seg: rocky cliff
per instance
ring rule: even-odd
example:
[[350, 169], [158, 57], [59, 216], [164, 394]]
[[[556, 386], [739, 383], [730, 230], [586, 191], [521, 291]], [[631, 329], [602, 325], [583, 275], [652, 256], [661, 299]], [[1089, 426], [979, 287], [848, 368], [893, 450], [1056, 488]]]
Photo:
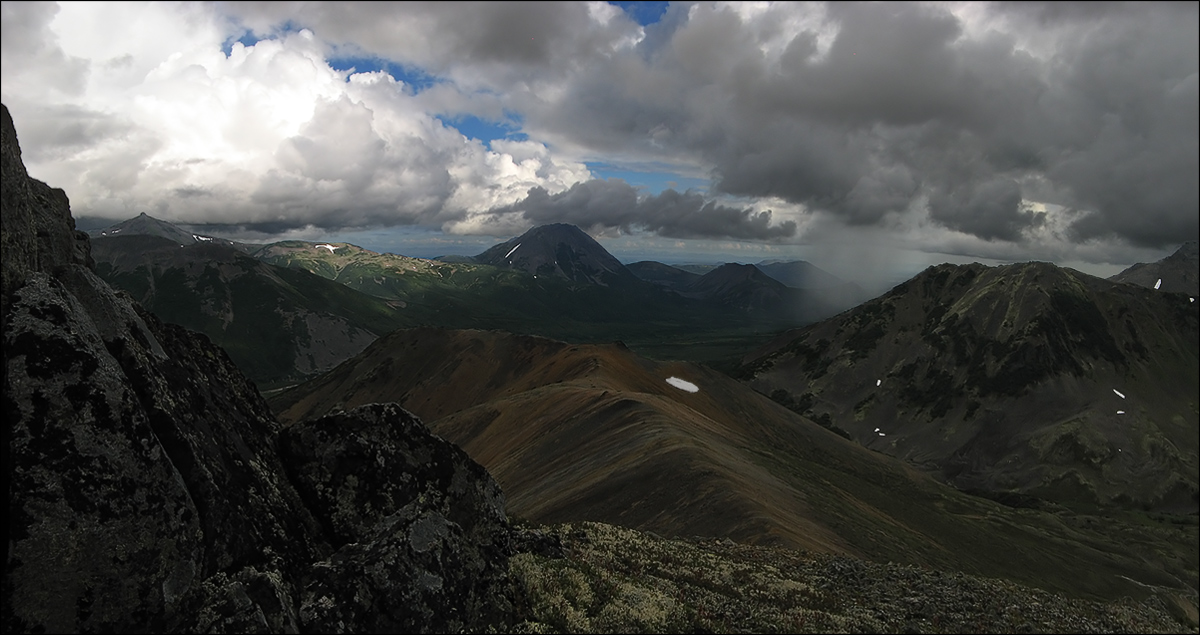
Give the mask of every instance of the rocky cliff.
[[257, 391], [207, 337], [162, 322], [107, 286], [91, 269], [87, 235], [75, 230], [65, 193], [27, 176], [10, 113], [3, 108], [3, 212], [4, 466], [7, 512], [4, 575], [0, 621], [5, 632], [142, 631], [278, 632], [445, 631], [504, 625], [510, 610], [506, 579], [509, 539], [501, 492], [489, 475], [455, 446], [431, 434], [418, 420], [394, 405], [373, 405], [281, 429]]

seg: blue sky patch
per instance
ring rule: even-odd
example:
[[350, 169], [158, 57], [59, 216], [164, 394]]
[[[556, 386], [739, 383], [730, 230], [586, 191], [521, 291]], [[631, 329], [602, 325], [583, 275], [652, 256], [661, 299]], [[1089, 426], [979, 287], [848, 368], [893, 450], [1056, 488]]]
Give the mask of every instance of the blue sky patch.
[[609, 2], [620, 8], [640, 25], [645, 26], [658, 22], [666, 12], [669, 2], [639, 2], [619, 1], [621, 2]]
[[674, 189], [681, 192], [691, 189], [702, 191], [707, 191], [709, 184], [709, 180], [682, 176], [676, 173], [664, 170], [633, 170], [602, 162], [587, 162], [585, 164], [595, 177], [605, 179], [616, 178], [621, 179], [633, 187], [644, 188], [647, 193], [658, 194], [667, 189]]
[[513, 118], [503, 121], [486, 120], [472, 115], [459, 115], [454, 117], [448, 116], [437, 116], [438, 120], [448, 127], [452, 127], [458, 130], [466, 137], [479, 140], [490, 149], [490, 142], [496, 139], [507, 139], [519, 141], [527, 140], [528, 136], [522, 132], [519, 119]]
[[261, 39], [256, 36], [250, 31], [246, 31], [244, 34], [236, 38], [231, 37], [222, 44], [222, 50], [226, 57], [230, 56], [232, 52], [233, 43], [240, 43], [247, 47], [253, 46]]

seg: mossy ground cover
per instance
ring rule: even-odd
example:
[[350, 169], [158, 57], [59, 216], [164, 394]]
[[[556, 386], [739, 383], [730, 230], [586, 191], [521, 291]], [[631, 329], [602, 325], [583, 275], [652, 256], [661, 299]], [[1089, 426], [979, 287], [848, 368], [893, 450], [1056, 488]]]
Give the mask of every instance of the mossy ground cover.
[[510, 560], [510, 575], [516, 591], [518, 615], [517, 633], [709, 632], [817, 633], [839, 632], [1003, 633], [1008, 632], [1195, 632], [1195, 625], [1183, 622], [1161, 597], [1103, 602], [1074, 598], [1006, 581], [903, 564], [879, 564], [845, 556], [745, 545], [714, 537], [666, 538], [600, 523], [575, 523], [544, 528], [562, 540], [564, 558], [519, 553]]

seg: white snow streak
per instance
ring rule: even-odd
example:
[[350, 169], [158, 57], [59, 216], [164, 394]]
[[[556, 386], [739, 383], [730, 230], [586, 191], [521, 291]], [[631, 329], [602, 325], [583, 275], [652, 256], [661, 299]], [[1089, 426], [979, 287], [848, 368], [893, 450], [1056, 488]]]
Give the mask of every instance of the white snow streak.
[[1118, 410], [1116, 413], [1116, 414], [1121, 415], [1125, 414], [1125, 411], [1121, 410]]
[[193, 235], [193, 239], [197, 241], [209, 241], [214, 240], [210, 237], [207, 237], [203, 236]]
[[1160, 288], [1162, 280], [1163, 279], [1159, 278], [1156, 283], [1154, 287], [1157, 291]]
[[699, 388], [695, 384], [673, 376], [666, 379], [666, 382], [675, 387], [691, 393], [695, 393], [699, 391]]
[[1125, 399], [1126, 398], [1124, 394], [1119, 391], [1113, 388], [1113, 392], [1118, 396], [1123, 399]]
[[337, 248], [330, 244], [321, 244], [314, 247], [318, 249], [324, 248], [329, 250], [333, 254]]
[[519, 243], [511, 249], [505, 256], [504, 258], [507, 259], [514, 252], [519, 248], [521, 244]]
[[877, 387], [881, 385], [881, 380], [879, 379], [877, 379], [876, 387], [877, 385]]

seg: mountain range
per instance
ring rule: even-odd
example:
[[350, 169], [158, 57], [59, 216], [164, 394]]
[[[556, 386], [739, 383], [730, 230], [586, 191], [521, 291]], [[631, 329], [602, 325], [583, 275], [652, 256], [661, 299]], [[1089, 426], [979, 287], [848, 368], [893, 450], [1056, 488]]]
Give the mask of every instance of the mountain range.
[[[653, 356], [730, 363], [749, 346], [760, 344], [781, 328], [810, 322], [845, 308], [828, 294], [787, 288], [749, 266], [731, 265], [700, 278], [687, 290], [670, 289], [641, 280], [579, 228], [563, 224], [538, 227], [472, 258], [439, 261], [373, 252], [347, 243], [288, 241], [257, 245], [206, 237], [145, 215], [92, 232], [98, 274], [165, 319], [202, 332], [227, 349], [241, 367], [265, 389], [289, 385], [327, 370], [391, 329], [421, 325], [500, 329], [584, 342], [620, 340]], [[752, 275], [729, 275], [740, 270]]]

